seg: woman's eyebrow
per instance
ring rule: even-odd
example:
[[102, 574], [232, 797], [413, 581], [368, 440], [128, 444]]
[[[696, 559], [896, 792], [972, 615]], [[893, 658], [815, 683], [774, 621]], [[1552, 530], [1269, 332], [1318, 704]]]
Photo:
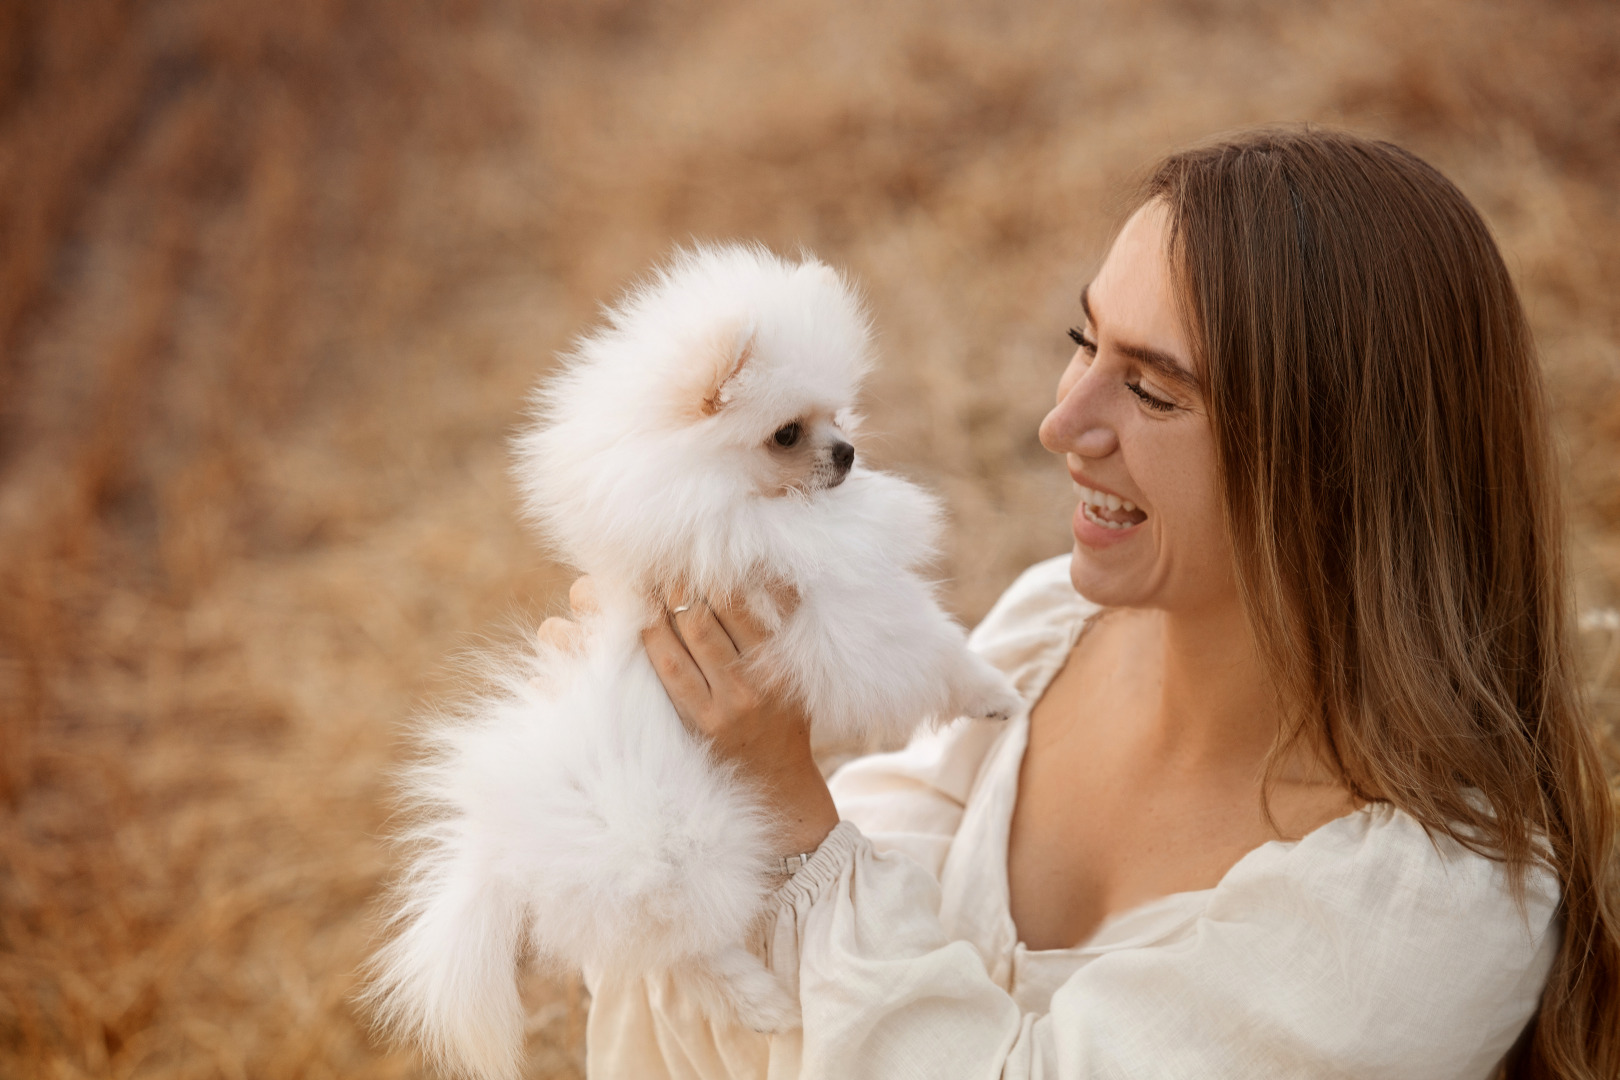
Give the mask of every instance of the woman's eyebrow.
[[[1116, 342], [1113, 347], [1118, 351], [1134, 359], [1171, 381], [1196, 391], [1201, 389], [1198, 377], [1172, 355], [1143, 346]], [[1089, 302], [1089, 283], [1081, 289], [1080, 302], [1084, 314], [1093, 327], [1099, 326]]]

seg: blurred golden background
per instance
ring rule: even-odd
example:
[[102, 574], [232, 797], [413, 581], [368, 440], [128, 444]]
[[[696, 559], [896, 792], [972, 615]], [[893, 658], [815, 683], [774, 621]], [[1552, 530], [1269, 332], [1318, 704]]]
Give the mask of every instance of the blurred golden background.
[[[1066, 548], [1070, 482], [1033, 434], [1068, 352], [1078, 287], [1101, 258], [1124, 190], [1163, 151], [1238, 125], [1309, 118], [1395, 139], [1435, 162], [1475, 200], [1496, 230], [1532, 312], [1558, 412], [1583, 605], [1614, 606], [1620, 574], [1620, 13], [1611, 0], [1080, 0], [714, 0], [399, 0], [4, 0], [0, 28], [0, 1075], [8, 1077], [375, 1077], [415, 1075], [414, 1057], [375, 1046], [349, 1001], [387, 874], [388, 770], [404, 756], [410, 715], [456, 693], [455, 653], [529, 629], [560, 604], [568, 573], [545, 562], [517, 524], [504, 447], [530, 387], [603, 298], [686, 238], [758, 238], [783, 251], [804, 244], [862, 281], [880, 325], [885, 368], [870, 388], [871, 455], [944, 493], [953, 515], [948, 598], [971, 622], [1024, 564]], [[533, 980], [532, 1076], [582, 1076], [582, 990]], [[1601, 715], [1616, 714], [1615, 635], [1594, 627], [1587, 648]]]

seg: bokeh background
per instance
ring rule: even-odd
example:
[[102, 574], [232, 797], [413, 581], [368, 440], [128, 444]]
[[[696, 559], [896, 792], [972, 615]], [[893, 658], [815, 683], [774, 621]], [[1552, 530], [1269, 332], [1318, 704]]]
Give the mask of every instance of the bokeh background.
[[[404, 757], [410, 716], [458, 693], [457, 654], [521, 634], [559, 607], [569, 574], [545, 561], [517, 523], [504, 446], [549, 358], [630, 278], [686, 238], [757, 238], [783, 251], [804, 244], [862, 281], [881, 329], [884, 368], [871, 387], [869, 455], [943, 492], [953, 514], [948, 599], [971, 622], [1023, 565], [1067, 547], [1068, 478], [1033, 436], [1068, 352], [1078, 287], [1100, 260], [1128, 185], [1163, 151], [1252, 122], [1316, 120], [1396, 139], [1437, 163], [1476, 201], [1497, 233], [1529, 304], [1556, 404], [1583, 606], [1613, 607], [1620, 577], [1620, 9], [1609, 0], [888, 0], [441, 0], [5, 0], [0, 5], [0, 1077], [388, 1077], [416, 1075], [414, 1057], [375, 1045], [350, 1002], [388, 872], [389, 769]], [[532, 1076], [582, 1076], [583, 993], [577, 985], [530, 980]], [[1616, 714], [1615, 633], [1591, 617], [1586, 653], [1600, 716]]]

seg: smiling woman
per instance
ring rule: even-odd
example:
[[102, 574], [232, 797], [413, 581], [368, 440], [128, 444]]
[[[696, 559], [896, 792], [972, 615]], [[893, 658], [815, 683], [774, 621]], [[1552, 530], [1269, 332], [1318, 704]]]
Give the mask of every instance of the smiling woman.
[[[1467, 200], [1432, 168], [1394, 146], [1308, 129], [1252, 133], [1172, 157], [1159, 166], [1082, 300], [1086, 320], [1040, 439], [1064, 459], [1079, 493], [1072, 554], [1028, 570], [977, 629], [972, 643], [1012, 678], [1026, 704], [1009, 722], [958, 721], [898, 752], [853, 761], [823, 786], [793, 709], [749, 682], [746, 666], [681, 650], [731, 620], [725, 608], [688, 607], [646, 634], [649, 649], [680, 650], [700, 677], [665, 686], [683, 717], [699, 715], [714, 752], [773, 793], [782, 852], [801, 868], [778, 891], [762, 946], [769, 965], [800, 997], [803, 1031], [772, 1037], [705, 1023], [667, 980], [596, 980], [588, 1040], [593, 1076], [1032, 1077], [1612, 1077], [1620, 1074], [1620, 925], [1617, 921], [1613, 810], [1573, 673], [1560, 515], [1536, 365], [1518, 300], [1491, 238]], [[740, 706], [699, 709], [692, 687]]]

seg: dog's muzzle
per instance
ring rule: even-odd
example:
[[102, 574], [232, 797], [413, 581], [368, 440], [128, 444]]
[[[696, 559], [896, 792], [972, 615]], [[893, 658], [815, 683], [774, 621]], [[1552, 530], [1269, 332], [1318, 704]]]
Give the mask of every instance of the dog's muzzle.
[[837, 441], [831, 448], [829, 458], [831, 465], [831, 474], [824, 487], [831, 488], [840, 485], [847, 476], [853, 464], [855, 453], [854, 447], [847, 442]]

